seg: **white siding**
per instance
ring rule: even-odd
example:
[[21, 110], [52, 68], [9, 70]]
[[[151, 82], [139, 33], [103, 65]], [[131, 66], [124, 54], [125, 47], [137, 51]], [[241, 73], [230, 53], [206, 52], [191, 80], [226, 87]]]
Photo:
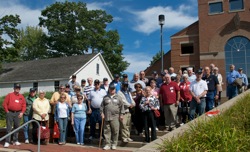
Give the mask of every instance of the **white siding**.
[[[54, 85], [54, 81], [40, 81], [42, 82], [38, 82], [38, 90], [43, 90], [47, 92], [54, 91], [55, 91]], [[0, 97], [3, 96], [7, 95], [8, 93], [13, 92], [13, 87], [14, 83], [7, 83], [5, 84], [0, 84]], [[29, 92], [29, 89], [33, 87], [33, 82], [28, 82], [30, 83], [19, 83], [21, 86], [20, 94], [21, 93]], [[58, 82], [61, 82], [59, 83], [64, 85], [69, 81], [65, 80], [62, 80]]]
[[[104, 64], [101, 59], [100, 56], [97, 56], [93, 61], [88, 64], [86, 64], [84, 68], [80, 71], [78, 72], [80, 73], [76, 73], [77, 78], [76, 81], [80, 83], [81, 83], [82, 78], [83, 79], [87, 80], [88, 77], [92, 77], [94, 79], [92, 80], [99, 79], [101, 81], [102, 81], [104, 77], [108, 78], [109, 82], [111, 82], [111, 77], [105, 67]], [[96, 66], [97, 62], [99, 65], [99, 74], [96, 73]]]

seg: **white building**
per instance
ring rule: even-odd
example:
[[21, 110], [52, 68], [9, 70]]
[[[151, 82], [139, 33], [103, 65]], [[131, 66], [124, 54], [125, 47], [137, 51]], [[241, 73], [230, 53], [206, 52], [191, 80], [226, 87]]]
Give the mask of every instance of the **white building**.
[[13, 86], [15, 82], [21, 84], [21, 93], [28, 92], [30, 88], [34, 87], [38, 89], [38, 90], [53, 91], [57, 90], [60, 84], [67, 84], [71, 77], [74, 73], [77, 77], [76, 81], [80, 83], [82, 79], [87, 80], [88, 77], [92, 77], [94, 79], [92, 80], [99, 79], [101, 82], [105, 76], [110, 82], [113, 78], [111, 73], [104, 60], [101, 54], [99, 53], [97, 54], [88, 54], [75, 56], [56, 58], [45, 59], [29, 61], [20, 62], [16, 62], [3, 64], [3, 70], [0, 74], [0, 96], [4, 96], [9, 93], [13, 91]]

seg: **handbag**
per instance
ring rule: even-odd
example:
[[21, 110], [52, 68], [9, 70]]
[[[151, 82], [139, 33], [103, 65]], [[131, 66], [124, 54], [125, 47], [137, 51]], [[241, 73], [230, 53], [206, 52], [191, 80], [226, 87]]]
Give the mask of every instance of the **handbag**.
[[59, 128], [57, 123], [54, 123], [53, 136], [54, 140], [55, 138], [59, 138], [60, 137], [60, 133]]
[[238, 78], [237, 77], [233, 83], [235, 83], [233, 84], [239, 87], [241, 87], [243, 84], [242, 79]]
[[39, 129], [38, 127], [39, 130], [38, 129], [37, 132], [37, 138], [39, 134], [39, 132], [40, 129], [40, 139], [49, 139], [50, 137], [50, 128], [49, 130], [48, 126], [46, 122], [46, 126], [42, 126], [41, 122], [40, 125]]
[[154, 114], [156, 118], [160, 117], [161, 114], [160, 114], [159, 110], [154, 110]]

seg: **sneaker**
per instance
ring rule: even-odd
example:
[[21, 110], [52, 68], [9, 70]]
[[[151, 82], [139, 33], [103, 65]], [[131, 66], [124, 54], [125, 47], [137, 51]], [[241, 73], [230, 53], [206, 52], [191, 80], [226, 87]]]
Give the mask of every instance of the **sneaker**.
[[181, 123], [180, 126], [183, 126], [184, 124], [185, 123]]
[[77, 143], [77, 145], [80, 145], [80, 143]]
[[5, 141], [4, 148], [8, 148], [10, 144], [7, 142], [6, 143]]
[[149, 131], [151, 131], [151, 128], [149, 128]]
[[103, 150], [110, 150], [110, 146], [106, 145], [107, 146], [103, 147]]
[[17, 141], [12, 144], [18, 146], [21, 145], [21, 143]]
[[127, 138], [128, 143], [129, 142], [130, 142], [134, 141], [130, 138]]
[[93, 136], [91, 136], [90, 135], [89, 140], [92, 140], [93, 138]]
[[83, 143], [79, 144], [83, 146], [85, 144]]
[[114, 145], [112, 145], [111, 149], [114, 150], [116, 150], [116, 146]]
[[129, 142], [127, 138], [122, 140], [124, 141], [123, 142], [125, 143]]
[[143, 133], [139, 133], [139, 136], [142, 137], [145, 135]]
[[158, 131], [159, 130], [156, 126], [156, 131]]
[[27, 138], [25, 141], [25, 144], [29, 144], [29, 140]]

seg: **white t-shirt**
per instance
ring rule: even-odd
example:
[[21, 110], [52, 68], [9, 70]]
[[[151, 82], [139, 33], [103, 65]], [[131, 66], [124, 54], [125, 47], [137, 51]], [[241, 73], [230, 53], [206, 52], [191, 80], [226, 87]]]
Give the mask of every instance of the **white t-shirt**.
[[[201, 94], [206, 90], [208, 90], [208, 87], [206, 81], [202, 80], [198, 81], [194, 80], [196, 81], [191, 82], [190, 87], [190, 91], [191, 91], [196, 95], [194, 96], [199, 96]], [[204, 98], [206, 96], [205, 94]]]
[[60, 107], [58, 107], [59, 113], [58, 117], [61, 118], [67, 118], [67, 107], [66, 103], [62, 103], [60, 101], [58, 106]]
[[89, 99], [91, 102], [91, 106], [94, 108], [100, 108], [103, 98], [103, 97], [107, 95], [107, 92], [103, 89], [95, 90], [95, 89], [91, 91], [89, 95]]

